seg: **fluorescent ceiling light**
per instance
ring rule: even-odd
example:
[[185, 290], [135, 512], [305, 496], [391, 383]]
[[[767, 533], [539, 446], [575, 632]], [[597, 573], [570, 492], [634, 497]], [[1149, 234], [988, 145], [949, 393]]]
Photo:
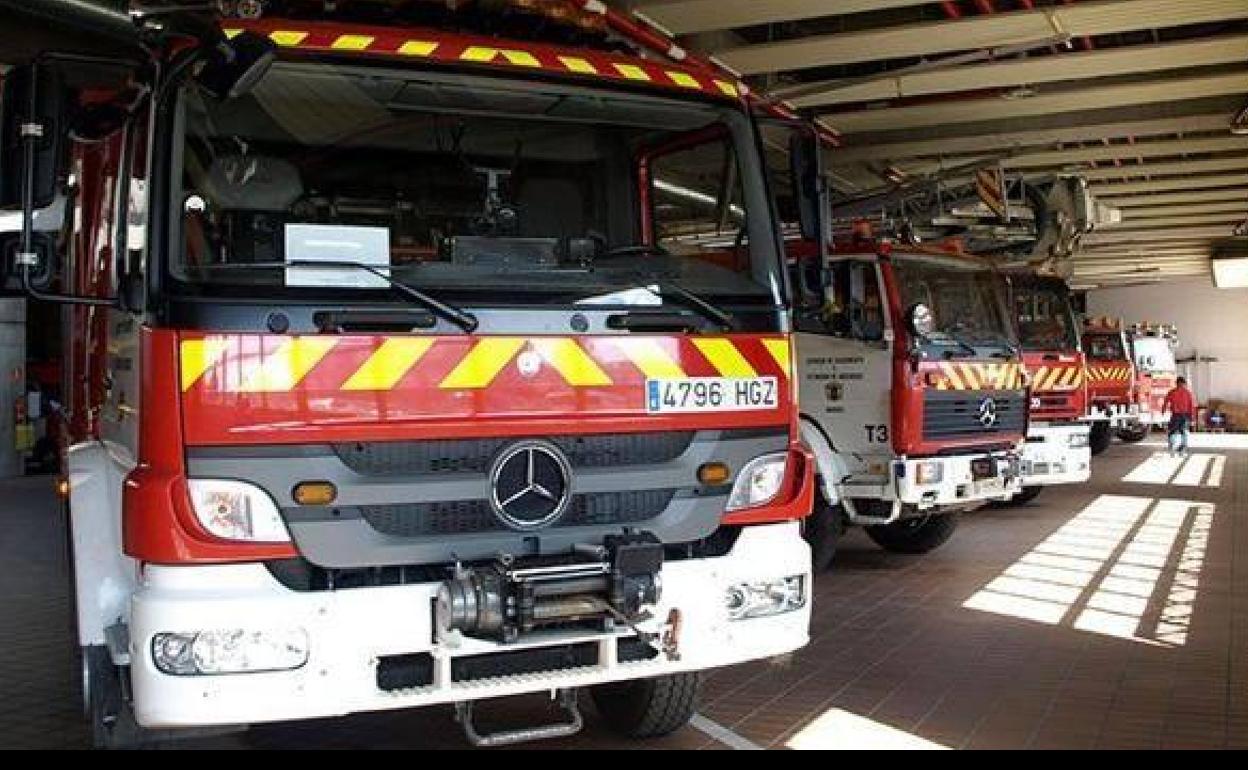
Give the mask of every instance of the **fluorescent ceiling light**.
[[1212, 260], [1213, 284], [1218, 288], [1248, 288], [1248, 257], [1240, 257], [1238, 258], [1225, 258]]

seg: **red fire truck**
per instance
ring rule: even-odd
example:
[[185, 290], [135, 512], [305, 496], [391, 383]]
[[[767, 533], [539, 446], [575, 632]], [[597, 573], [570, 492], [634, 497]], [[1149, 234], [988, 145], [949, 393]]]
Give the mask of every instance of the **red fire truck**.
[[962, 511], [1013, 497], [1021, 490], [1020, 450], [1029, 423], [1024, 371], [1007, 308], [1003, 279], [980, 258], [861, 241], [834, 251], [829, 262], [823, 308], [796, 314], [796, 343], [803, 436], [815, 454], [820, 483], [814, 512], [806, 524], [818, 567], [829, 561], [845, 523], [861, 525], [876, 543], [892, 552], [926, 553], [948, 540]]
[[[573, 732], [582, 725], [575, 692], [588, 687], [605, 721], [630, 736], [670, 733], [692, 716], [700, 670], [793, 651], [808, 641], [811, 555], [799, 529], [813, 502], [813, 456], [800, 442], [788, 329], [796, 293], [785, 273], [757, 135], [734, 81], [609, 50], [522, 42], [461, 31], [492, 16], [470, 10], [435, 28], [409, 26], [402, 12], [434, 4], [341, 4], [335, 16], [300, 17], [301, 3], [231, 3], [246, 18], [209, 19], [176, 6], [139, 15], [133, 41], [123, 19], [107, 18], [108, 41], [92, 42], [103, 12], [89, 12], [72, 51], [35, 50], [4, 78], [0, 205], [22, 207], [23, 232], [6, 238], [10, 283], [36, 298], [70, 305], [68, 505], [85, 694], [97, 741], [105, 745], [269, 721], [453, 702], [468, 738], [487, 745]], [[535, 691], [557, 692], [567, 721], [483, 737], [472, 723], [474, 701]], [[976, 424], [973, 487], [1000, 482], [997, 459], [982, 443], [1007, 445], [1012, 434]], [[949, 362], [895, 361], [917, 393]], [[349, 20], [352, 7], [387, 5], [383, 24]], [[891, 428], [935, 450], [904, 417]], [[1015, 400], [1008, 360], [992, 369]], [[564, 36], [586, 43], [583, 26]]]
[[1030, 421], [1023, 458], [1023, 490], [1009, 503], [1022, 503], [1034, 498], [1048, 485], [1080, 483], [1090, 479], [1091, 453], [1089, 447], [1090, 424], [1086, 419], [1085, 363], [1067, 285], [1060, 277], [1015, 272], [1009, 279], [1014, 315], [1030, 386]]
[[1172, 325], [1145, 323], [1135, 323], [1127, 330], [1126, 334], [1136, 371], [1135, 394], [1139, 410], [1139, 420], [1146, 430], [1155, 427], [1165, 427], [1170, 417], [1164, 406], [1165, 396], [1175, 386], [1178, 373], [1174, 352], [1178, 342], [1178, 330]]
[[1129, 344], [1120, 319], [1101, 318], [1085, 318], [1082, 337], [1083, 346], [1087, 359], [1087, 385], [1089, 405], [1089, 415], [1093, 422], [1090, 444], [1093, 454], [1098, 454], [1107, 449], [1114, 435], [1129, 443], [1138, 442], [1146, 436], [1149, 426], [1140, 420], [1141, 406], [1136, 397], [1137, 379], [1136, 367], [1131, 357]]

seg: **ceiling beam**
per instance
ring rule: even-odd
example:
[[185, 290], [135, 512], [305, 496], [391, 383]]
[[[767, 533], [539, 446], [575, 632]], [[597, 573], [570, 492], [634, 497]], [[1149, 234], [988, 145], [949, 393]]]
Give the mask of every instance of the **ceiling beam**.
[[826, 122], [840, 132], [846, 134], [907, 128], [917, 128], [957, 123], [969, 123], [1010, 118], [1040, 116], [1143, 104], [1153, 104], [1244, 93], [1248, 71], [1239, 70], [1220, 74], [1179, 77], [1158, 77], [1147, 81], [1083, 87], [1075, 86], [1031, 96], [1012, 98], [990, 96], [880, 109], [865, 109], [824, 115]]
[[1121, 195], [1165, 191], [1188, 190], [1206, 190], [1212, 188], [1248, 187], [1248, 173], [1196, 175], [1139, 182], [1115, 182], [1111, 180], [1104, 180], [1091, 183], [1090, 187], [1095, 195], [1108, 198]]
[[1248, 136], [1225, 135], [1215, 137], [1115, 144], [1086, 147], [1073, 147], [1057, 150], [1022, 154], [1004, 159], [1003, 164], [1008, 168], [1067, 167], [1082, 163], [1120, 159], [1176, 156], [1200, 153], [1212, 153], [1238, 151], [1248, 151]]
[[1060, 35], [1079, 37], [1248, 18], [1248, 4], [1240, 0], [1101, 0], [1032, 10], [971, 16], [955, 19], [879, 28], [847, 33], [808, 36], [788, 40], [734, 47], [716, 51], [715, 56], [729, 67], [745, 75], [954, 52], [1040, 41]]
[[1157, 217], [1140, 220], [1126, 220], [1119, 223], [1098, 228], [1097, 232], [1103, 232], [1116, 231], [1122, 229], [1133, 229], [1157, 227], [1180, 227], [1184, 226], [1226, 223], [1231, 226], [1248, 218], [1248, 214], [1240, 211], [1181, 216]]
[[1072, 142], [1217, 131], [1225, 131], [1231, 116], [1226, 112], [1213, 112], [1192, 116], [1090, 124], [1056, 128], [1015, 131], [1002, 131], [911, 141], [853, 145], [855, 139], [865, 141], [870, 139], [870, 133], [847, 139], [851, 144], [830, 150], [828, 161], [835, 166], [869, 160], [896, 160], [900, 158], [983, 153], [986, 148], [1003, 151], [1034, 146], [1053, 146]]
[[806, 108], [1013, 86], [1134, 74], [1181, 68], [1242, 62], [1248, 59], [1248, 34], [1179, 42], [1117, 47], [960, 66], [892, 76], [882, 73], [878, 78], [863, 82], [839, 84], [836, 80], [804, 84], [772, 93], [778, 98], [786, 99], [786, 91], [795, 95], [787, 101], [796, 108]]
[[1248, 170], [1248, 154], [1200, 160], [1187, 160], [1102, 167], [1080, 171], [1080, 175], [1089, 181], [1148, 176], [1183, 175], [1237, 170]]
[[1220, 213], [1238, 213], [1241, 218], [1248, 218], [1248, 200], [1213, 203], [1142, 207], [1133, 207], [1122, 211], [1124, 221], [1131, 222], [1161, 217], [1209, 214]]
[[1248, 180], [1245, 180], [1245, 188], [1230, 188], [1188, 192], [1141, 194], [1132, 196], [1118, 197], [1097, 195], [1098, 200], [1108, 205], [1124, 209], [1162, 205], [1201, 203], [1237, 202], [1248, 206]]
[[635, 14], [673, 34], [679, 35], [789, 21], [796, 21], [819, 17], [841, 15], [927, 4], [935, 0], [838, 0], [830, 4], [827, 0], [660, 0], [646, 3], [634, 10]]
[[1108, 229], [1098, 230], [1082, 237], [1081, 243], [1087, 246], [1112, 243], [1138, 243], [1163, 242], [1173, 240], [1185, 240], [1193, 238], [1222, 238], [1231, 236], [1233, 228], [1232, 224], [1178, 227], [1173, 226], [1142, 229]]

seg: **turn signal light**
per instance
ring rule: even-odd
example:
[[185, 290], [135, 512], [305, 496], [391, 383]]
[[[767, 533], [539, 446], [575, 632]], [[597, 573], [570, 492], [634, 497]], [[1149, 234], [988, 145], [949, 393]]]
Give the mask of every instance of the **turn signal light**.
[[700, 483], [707, 486], [719, 486], [727, 483], [731, 477], [731, 470], [726, 464], [719, 462], [709, 462], [700, 466], [697, 471], [697, 478]]
[[309, 506], [321, 506], [333, 503], [337, 495], [336, 485], [326, 481], [308, 481], [300, 483], [293, 488], [292, 496], [298, 504]]

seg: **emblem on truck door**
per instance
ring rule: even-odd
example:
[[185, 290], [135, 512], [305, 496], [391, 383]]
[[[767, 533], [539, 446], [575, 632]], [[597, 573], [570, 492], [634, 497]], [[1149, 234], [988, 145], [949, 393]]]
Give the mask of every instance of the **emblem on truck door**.
[[991, 397], [985, 397], [980, 403], [978, 407], [978, 420], [981, 425], [986, 428], [990, 428], [996, 424], [998, 419], [997, 406], [995, 400]]
[[552, 524], [564, 513], [571, 498], [571, 467], [563, 453], [551, 443], [540, 441], [522, 441], [508, 447], [495, 459], [489, 478], [491, 504], [496, 516], [510, 527], [521, 530], [536, 530]]

